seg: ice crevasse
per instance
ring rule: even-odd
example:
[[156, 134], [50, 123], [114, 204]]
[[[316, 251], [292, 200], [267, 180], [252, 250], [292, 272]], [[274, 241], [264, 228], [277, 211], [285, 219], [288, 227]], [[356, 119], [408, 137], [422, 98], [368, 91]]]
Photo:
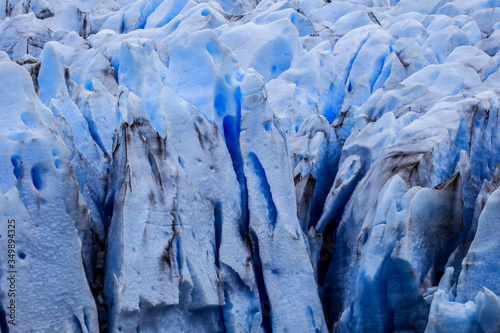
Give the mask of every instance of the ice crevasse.
[[0, 3], [0, 332], [6, 332], [410, 332], [500, 332], [500, 114], [500, 1], [491, 0], [210, 0], [106, 0], [86, 1], [40, 0], [10, 0]]

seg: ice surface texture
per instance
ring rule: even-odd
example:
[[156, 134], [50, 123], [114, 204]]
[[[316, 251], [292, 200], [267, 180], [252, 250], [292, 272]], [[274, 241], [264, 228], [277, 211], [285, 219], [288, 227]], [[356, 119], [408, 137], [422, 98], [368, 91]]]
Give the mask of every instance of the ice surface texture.
[[[500, 70], [500, 1], [492, 0], [115, 0], [9, 0], [0, 2], [0, 332], [286, 332], [290, 333], [357, 332], [500, 332]], [[8, 219], [16, 219], [16, 327], [8, 323]]]

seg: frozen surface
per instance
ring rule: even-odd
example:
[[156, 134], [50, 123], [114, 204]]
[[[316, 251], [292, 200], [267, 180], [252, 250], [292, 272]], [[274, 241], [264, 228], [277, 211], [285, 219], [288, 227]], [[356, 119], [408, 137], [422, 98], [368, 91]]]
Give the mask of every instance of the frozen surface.
[[[500, 71], [500, 2], [491, 0], [196, 0], [103, 0], [81, 1], [53, 0], [10, 0], [0, 3], [0, 263], [0, 332], [500, 332], [500, 189]], [[16, 220], [16, 325], [9, 324], [10, 303], [9, 220]]]

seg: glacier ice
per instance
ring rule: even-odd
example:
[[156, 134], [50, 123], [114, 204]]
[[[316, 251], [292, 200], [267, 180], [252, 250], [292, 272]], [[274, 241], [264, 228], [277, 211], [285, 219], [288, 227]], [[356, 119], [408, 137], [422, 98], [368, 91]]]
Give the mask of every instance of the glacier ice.
[[[0, 3], [0, 292], [0, 332], [428, 332], [500, 332], [499, 228], [500, 182], [500, 1], [493, 0], [98, 0], [8, 0]], [[16, 220], [15, 237], [9, 229], [10, 220]]]

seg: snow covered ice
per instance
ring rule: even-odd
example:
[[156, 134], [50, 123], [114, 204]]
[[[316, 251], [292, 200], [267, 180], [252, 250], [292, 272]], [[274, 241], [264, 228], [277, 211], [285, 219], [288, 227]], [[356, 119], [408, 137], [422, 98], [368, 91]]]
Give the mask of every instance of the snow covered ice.
[[6, 0], [0, 6], [0, 332], [232, 332], [236, 333], [411, 332], [442, 333], [500, 331], [500, 0], [91, 0]]

